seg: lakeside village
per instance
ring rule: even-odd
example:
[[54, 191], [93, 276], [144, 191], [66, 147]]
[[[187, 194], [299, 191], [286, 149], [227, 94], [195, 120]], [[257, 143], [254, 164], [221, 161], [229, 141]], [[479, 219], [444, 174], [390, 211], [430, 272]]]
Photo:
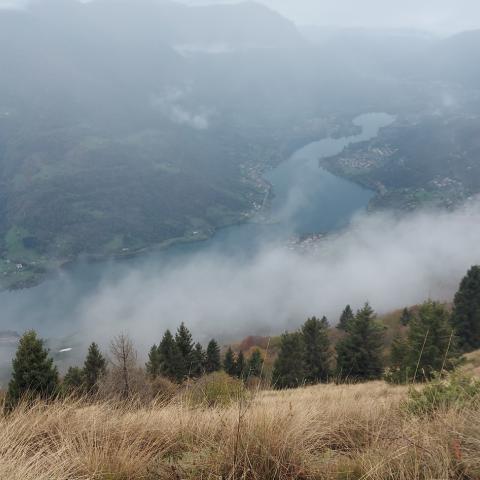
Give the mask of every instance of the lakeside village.
[[304, 254], [309, 254], [314, 253], [319, 250], [321, 246], [327, 235], [323, 233], [312, 233], [314, 234], [309, 234], [293, 237], [287, 242], [286, 248], [290, 251], [297, 253]]

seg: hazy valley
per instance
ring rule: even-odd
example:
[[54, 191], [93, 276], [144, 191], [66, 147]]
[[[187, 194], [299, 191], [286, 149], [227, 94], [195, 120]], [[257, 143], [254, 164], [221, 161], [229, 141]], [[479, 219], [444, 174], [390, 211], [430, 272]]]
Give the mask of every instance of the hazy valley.
[[[342, 136], [354, 132], [351, 122], [357, 115], [370, 112], [388, 112], [397, 116], [397, 123], [376, 141], [380, 148], [397, 152], [398, 160], [377, 159], [384, 172], [361, 164], [356, 170], [332, 167], [332, 171], [388, 194], [371, 202], [373, 206], [418, 208], [429, 200], [430, 190], [441, 190], [439, 203], [453, 205], [477, 192], [477, 173], [466, 165], [452, 175], [450, 164], [462, 149], [470, 159], [475, 155], [475, 140], [463, 129], [465, 122], [473, 132], [479, 105], [474, 86], [479, 74], [466, 55], [479, 41], [474, 33], [445, 40], [400, 32], [336, 31], [311, 31], [307, 35], [279, 15], [259, 5], [187, 7], [175, 3], [146, 1], [133, 8], [129, 3], [101, 1], [90, 3], [43, 1], [26, 11], [0, 11], [4, 72], [0, 86], [0, 146], [2, 194], [0, 225], [2, 244], [2, 285], [12, 288], [35, 285], [52, 270], [85, 254], [95, 259], [111, 256], [128, 256], [154, 246], [208, 238], [219, 228], [250, 219], [270, 189], [263, 175], [304, 144], [333, 135]], [[441, 146], [444, 159], [437, 159], [433, 146], [440, 148], [435, 136], [455, 121], [463, 136], [452, 138], [448, 150]], [[395, 163], [409, 156], [409, 149], [421, 156], [429, 177], [415, 175], [419, 160], [414, 157], [415, 167], [399, 169]], [[240, 16], [250, 25], [248, 31], [227, 26]], [[346, 155], [354, 158], [363, 153], [346, 150]], [[395, 185], [388, 184], [387, 176], [395, 176]], [[462, 76], [454, 79], [451, 72], [462, 71]], [[32, 34], [38, 39], [33, 43], [26, 40]], [[422, 151], [417, 149], [416, 137], [420, 140]], [[436, 189], [435, 182], [448, 182]]]
[[0, 478], [7, 480], [401, 480], [480, 480], [480, 254], [480, 64], [480, 9], [474, 0], [406, 0], [402, 3], [379, 0], [260, 0], [256, 2], [201, 0], [0, 0]]

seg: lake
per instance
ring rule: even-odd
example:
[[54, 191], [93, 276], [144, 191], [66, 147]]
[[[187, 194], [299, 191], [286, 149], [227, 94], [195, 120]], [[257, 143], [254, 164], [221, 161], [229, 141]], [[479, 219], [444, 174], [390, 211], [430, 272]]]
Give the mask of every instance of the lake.
[[93, 263], [80, 262], [56, 275], [32, 289], [0, 293], [1, 315], [0, 330], [12, 329], [20, 332], [29, 328], [36, 328], [42, 336], [63, 336], [76, 332], [75, 312], [102, 286], [137, 271], [161, 272], [167, 265], [171, 268], [176, 262], [183, 263], [196, 261], [198, 255], [204, 252], [214, 252], [218, 255], [248, 257], [266, 245], [287, 243], [292, 237], [313, 233], [327, 233], [346, 226], [354, 215], [365, 210], [374, 193], [344, 179], [335, 176], [319, 167], [319, 159], [338, 154], [350, 143], [365, 141], [376, 137], [380, 129], [392, 123], [395, 117], [382, 113], [358, 116], [354, 121], [363, 131], [355, 136], [334, 139], [329, 138], [314, 142], [298, 150], [286, 161], [265, 175], [273, 188], [274, 194], [271, 207], [271, 221], [267, 223], [249, 223], [232, 226], [219, 231], [208, 241], [173, 246], [167, 250], [154, 252], [128, 260]]

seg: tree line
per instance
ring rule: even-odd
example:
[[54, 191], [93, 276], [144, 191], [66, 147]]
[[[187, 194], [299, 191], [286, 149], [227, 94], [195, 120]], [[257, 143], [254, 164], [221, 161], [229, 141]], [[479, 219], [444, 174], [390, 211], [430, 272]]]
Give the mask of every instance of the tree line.
[[[462, 281], [451, 310], [446, 305], [429, 300], [417, 308], [403, 310], [400, 320], [401, 329], [394, 338], [386, 355], [385, 328], [377, 319], [372, 307], [367, 303], [355, 313], [347, 304], [336, 326], [338, 340], [332, 343], [332, 331], [326, 318], [310, 317], [297, 332], [283, 333], [280, 339], [279, 351], [271, 373], [272, 387], [279, 389], [290, 388], [330, 381], [366, 381], [384, 378], [389, 382], [401, 383], [431, 380], [437, 374], [453, 370], [459, 363], [462, 354], [480, 348], [480, 266], [473, 266]], [[182, 323], [174, 335], [167, 329], [158, 345], [151, 346], [144, 369], [136, 365], [137, 355], [132, 342], [126, 335], [120, 335], [111, 342], [109, 362], [96, 343], [91, 343], [82, 367], [70, 367], [61, 382], [58, 371], [43, 342], [34, 331], [27, 332], [21, 337], [13, 364], [13, 370], [6, 397], [6, 408], [12, 408], [21, 400], [29, 397], [47, 399], [63, 394], [96, 395], [103, 379], [110, 375], [120, 397], [129, 399], [140, 376], [145, 375], [150, 383], [162, 378], [178, 384], [222, 370], [232, 377], [245, 380], [251, 377], [265, 377], [263, 356], [259, 349], [255, 349], [247, 359], [241, 350], [236, 354], [230, 346], [222, 357], [220, 346], [213, 338], [205, 348], [193, 340], [190, 330]]]
[[405, 308], [400, 316], [401, 331], [396, 334], [389, 348], [390, 352], [386, 354], [385, 332], [386, 327], [377, 321], [374, 311], [367, 302], [355, 315], [350, 306], [346, 306], [336, 326], [342, 334], [334, 348], [331, 344], [327, 320], [309, 319], [299, 331], [282, 335], [279, 355], [275, 363], [272, 380], [275, 388], [291, 388], [323, 381], [329, 378], [338, 381], [367, 381], [385, 378], [388, 382], [401, 383], [428, 381], [441, 373], [451, 371], [459, 365], [463, 354], [480, 348], [480, 266], [473, 266], [462, 280], [451, 311], [446, 305], [429, 300], [416, 309]]
[[218, 343], [214, 338], [209, 342], [205, 350], [200, 343], [193, 342], [191, 333], [183, 322], [174, 335], [167, 329], [160, 343], [151, 347], [148, 356], [148, 360], [143, 368], [137, 366], [137, 353], [130, 338], [126, 335], [122, 334], [114, 338], [110, 345], [108, 362], [96, 343], [90, 344], [83, 366], [70, 367], [62, 379], [44, 343], [33, 330], [27, 332], [21, 337], [13, 363], [12, 375], [6, 397], [6, 406], [7, 410], [16, 406], [20, 401], [39, 398], [46, 400], [63, 395], [76, 395], [94, 397], [99, 393], [99, 388], [106, 385], [112, 394], [123, 399], [128, 399], [138, 391], [138, 383], [152, 385], [157, 380], [166, 379], [177, 384], [222, 370], [228, 374], [239, 379], [246, 380], [250, 377], [261, 377], [264, 360], [260, 351], [256, 348], [247, 359], [242, 351], [236, 355], [230, 347], [223, 357]]

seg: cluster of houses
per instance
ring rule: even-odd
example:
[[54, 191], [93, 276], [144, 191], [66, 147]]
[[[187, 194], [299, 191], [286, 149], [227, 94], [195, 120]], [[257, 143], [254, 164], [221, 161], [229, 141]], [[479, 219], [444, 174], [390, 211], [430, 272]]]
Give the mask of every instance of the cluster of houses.
[[[20, 272], [24, 270], [25, 266], [23, 263], [14, 263], [15, 271]], [[7, 259], [5, 263], [8, 265], [11, 264], [11, 261]], [[3, 274], [6, 275], [10, 272], [8, 271], [4, 271]]]
[[369, 146], [366, 151], [359, 150], [355, 151], [346, 151], [349, 153], [340, 157], [338, 162], [344, 170], [355, 170], [359, 171], [364, 170], [368, 170], [382, 164], [389, 158], [395, 154], [397, 150], [391, 146], [385, 145], [383, 146]]

